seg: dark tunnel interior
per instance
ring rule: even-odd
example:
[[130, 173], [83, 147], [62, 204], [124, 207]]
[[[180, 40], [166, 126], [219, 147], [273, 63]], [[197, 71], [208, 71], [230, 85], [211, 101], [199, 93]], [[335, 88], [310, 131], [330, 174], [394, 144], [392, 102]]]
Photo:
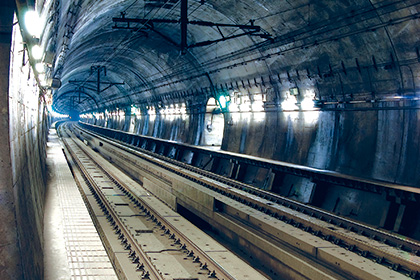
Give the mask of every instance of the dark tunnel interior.
[[[121, 141], [141, 147], [142, 139], [152, 138], [182, 145], [182, 155], [164, 145], [147, 149], [201, 168], [324, 210], [415, 239], [420, 240], [418, 189], [420, 182], [420, 106], [420, 1], [412, 0], [275, 0], [104, 0], [100, 1], [88, 0], [5, 0], [0, 5], [0, 59], [11, 62], [0, 66], [0, 89], [3, 93], [0, 104], [2, 122], [0, 128], [0, 181], [5, 183], [0, 190], [0, 215], [15, 217], [0, 227], [0, 244], [11, 244], [0, 248], [0, 256], [11, 255], [0, 267], [0, 274], [17, 280], [29, 275], [42, 276], [43, 217], [45, 191], [48, 129], [54, 121], [65, 119], [79, 122], [83, 127], [107, 133], [114, 131]], [[412, 196], [398, 190], [383, 192], [373, 188], [345, 185], [313, 177], [304, 178], [273, 168], [211, 154], [213, 152], [231, 153], [300, 166], [302, 170], [315, 170], [339, 176], [343, 181], [353, 176], [363, 182], [376, 181], [384, 186], [395, 185], [411, 188]], [[213, 151], [199, 154], [192, 147], [204, 148]], [[32, 19], [27, 15], [35, 11], [36, 16]]]

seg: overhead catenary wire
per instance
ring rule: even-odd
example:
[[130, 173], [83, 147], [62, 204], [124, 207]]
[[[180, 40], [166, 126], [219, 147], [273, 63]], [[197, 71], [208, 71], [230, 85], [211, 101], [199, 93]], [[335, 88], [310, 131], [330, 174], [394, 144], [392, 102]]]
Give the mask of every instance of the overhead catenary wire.
[[[265, 59], [265, 56], [270, 56], [281, 55], [293, 50], [304, 48], [311, 46], [314, 44], [320, 44], [331, 41], [369, 31], [372, 29], [382, 27], [386, 25], [392, 25], [398, 23], [398, 21], [404, 21], [411, 20], [419, 16], [415, 14], [406, 17], [394, 19], [392, 22], [380, 23], [374, 26], [369, 26], [349, 31], [348, 33], [333, 34], [329, 37], [324, 39], [308, 42], [304, 44], [297, 44], [298, 41], [302, 42], [312, 37], [316, 38], [323, 34], [328, 34], [350, 25], [360, 24], [363, 21], [356, 21], [346, 25], [323, 30], [322, 28], [329, 25], [328, 23], [318, 28], [319, 32], [313, 34], [306, 34], [317, 30], [317, 29], [306, 31], [308, 32], [301, 32], [300, 35], [307, 35], [304, 37], [297, 38], [298, 33], [291, 35], [285, 35], [282, 42], [271, 44], [264, 43], [261, 45], [255, 45], [251, 46], [247, 49], [243, 49], [236, 52], [232, 52], [224, 56], [220, 56], [213, 60], [203, 63], [203, 66], [209, 67], [213, 65], [219, 65], [227, 61], [230, 63], [213, 69], [215, 71], [219, 71], [239, 64], [235, 61], [239, 55], [243, 55], [246, 53], [250, 53], [264, 47], [268, 47], [272, 48], [281, 46], [290, 43], [294, 43], [285, 49], [274, 53], [266, 53], [265, 55], [242, 61], [242, 63], [247, 63], [258, 60]], [[195, 69], [186, 69], [182, 67], [182, 73], [189, 75]], [[163, 79], [160, 77], [152, 81], [156, 83], [167, 81], [170, 76]], [[408, 7], [401, 7], [400, 9], [383, 12], [380, 16], [404, 9]], [[174, 70], [172, 75], [176, 76], [180, 73]], [[372, 18], [372, 17], [363, 20], [364, 23]], [[340, 21], [344, 21], [349, 18], [346, 17]], [[410, 6], [419, 5], [419, 3], [416, 3]], [[286, 40], [290, 40], [292, 41], [284, 42]], [[373, 13], [373, 10], [368, 11]], [[373, 18], [377, 17], [375, 14]], [[278, 36], [277, 40], [279, 40]]]
[[[336, 27], [335, 26], [352, 18], [358, 16], [360, 17], [368, 13], [372, 13], [376, 12], [373, 8], [369, 8], [370, 5], [366, 5], [352, 14], [347, 13], [343, 13], [326, 21], [321, 21], [317, 23], [312, 23], [310, 26], [311, 30], [306, 30], [307, 26], [287, 33], [281, 36], [275, 38], [278, 42], [273, 44], [264, 42], [260, 44], [252, 45], [246, 48], [238, 50], [235, 52], [231, 52], [223, 56], [220, 56], [212, 60], [203, 63], [203, 66], [209, 66], [213, 64], [219, 64], [223, 61], [229, 60], [233, 60], [236, 56], [251, 52], [266, 46], [275, 47], [281, 45], [280, 37], [284, 37], [285, 41], [289, 38], [295, 37], [299, 35], [303, 36], [304, 35], [315, 30], [321, 30], [326, 27], [331, 27], [330, 29], [322, 31], [311, 36], [318, 36], [324, 33], [328, 33], [343, 27], [343, 26]], [[382, 13], [377, 15], [375, 14], [371, 17], [364, 18], [360, 21], [354, 22], [350, 24], [359, 24], [367, 21], [374, 17], [381, 16], [414, 6], [420, 3], [414, 3], [409, 6], [404, 6], [395, 10], [386, 10]], [[386, 3], [379, 7], [375, 9], [384, 9], [388, 8], [392, 5], [400, 4], [406, 2], [403, 0], [390, 3], [387, 0], [379, 3]], [[192, 70], [185, 69], [185, 64], [180, 65], [172, 65], [171, 67], [172, 71], [176, 67], [182, 69], [183, 72], [194, 71]], [[180, 73], [173, 71], [173, 75], [177, 75]], [[268, 17], [274, 16], [273, 14], [265, 16]], [[331, 26], [331, 22], [334, 22], [334, 26]], [[299, 40], [307, 39], [308, 37]], [[263, 17], [258, 19], [264, 19]], [[378, 3], [374, 4], [377, 6]]]

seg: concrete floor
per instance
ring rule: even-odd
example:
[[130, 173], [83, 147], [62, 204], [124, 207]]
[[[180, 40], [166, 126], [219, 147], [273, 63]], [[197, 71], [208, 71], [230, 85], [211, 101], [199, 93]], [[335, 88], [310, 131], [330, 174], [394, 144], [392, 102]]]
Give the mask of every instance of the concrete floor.
[[68, 166], [54, 128], [50, 130], [47, 152], [48, 180], [46, 199], [44, 222], [44, 252], [45, 280], [72, 279], [101, 279], [106, 280], [117, 279], [113, 268], [91, 219]]

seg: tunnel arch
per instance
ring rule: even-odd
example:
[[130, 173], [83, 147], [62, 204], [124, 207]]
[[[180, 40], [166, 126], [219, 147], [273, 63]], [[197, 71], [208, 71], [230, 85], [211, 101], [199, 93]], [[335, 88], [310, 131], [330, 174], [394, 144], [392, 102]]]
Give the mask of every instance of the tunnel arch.
[[[66, 98], [69, 99], [74, 98], [79, 99], [79, 100], [78, 104], [83, 103], [87, 100], [89, 100], [93, 102], [93, 103], [96, 107], [96, 109], [100, 109], [98, 103], [95, 98], [91, 95], [83, 91], [79, 90], [70, 90], [72, 91], [67, 91], [57, 96], [53, 94], [53, 101], [55, 106], [55, 110], [60, 113], [64, 113], [67, 111], [61, 111], [60, 107], [57, 107], [57, 103], [60, 104], [60, 102], [65, 102], [62, 100]], [[81, 97], [82, 95], [87, 97], [82, 103], [81, 101]], [[79, 113], [84, 112], [81, 110], [77, 110]]]
[[[56, 7], [52, 10], [76, 24], [72, 27], [59, 26], [58, 34], [68, 34], [69, 38], [57, 36], [56, 46], [59, 52], [53, 71], [62, 77], [63, 87], [53, 94], [66, 93], [69, 79], [83, 78], [93, 62], [109, 67], [112, 80], [124, 79], [128, 86], [112, 88], [101, 96], [93, 96], [102, 110], [120, 108], [131, 105], [188, 103], [188, 117], [183, 122], [172, 119], [167, 115], [141, 116], [136, 129], [143, 134], [198, 145], [205, 145], [215, 114], [206, 113], [208, 97], [225, 91], [234, 98], [234, 92], [239, 92], [244, 109], [234, 113], [224, 112], [222, 149], [364, 176], [389, 179], [387, 174], [395, 174], [401, 181], [409, 165], [392, 166], [386, 162], [403, 162], [407, 160], [416, 165], [409, 155], [418, 153], [413, 141], [407, 138], [417, 139], [416, 116], [414, 112], [420, 89], [419, 45], [414, 34], [418, 33], [420, 4], [404, 1], [341, 0], [332, 2], [327, 0], [298, 2], [253, 0], [233, 1], [189, 1], [189, 20], [201, 20], [217, 23], [246, 25], [252, 19], [272, 40], [248, 35], [189, 49], [183, 55], [177, 45], [180, 35], [179, 25], [156, 23], [156, 27], [164, 37], [151, 30], [132, 31], [112, 28], [112, 18], [121, 18], [121, 12], [126, 10], [125, 17], [138, 19], [151, 12], [149, 19], [180, 19], [179, 5], [175, 4], [168, 9], [161, 7], [146, 7], [142, 1], [137, 1], [128, 9], [129, 3], [104, 0], [99, 6], [83, 0], [75, 15]], [[215, 27], [188, 26], [187, 41], [191, 45], [231, 35], [238, 35], [242, 30], [230, 28], [219, 30]], [[94, 102], [85, 102], [79, 109], [87, 112], [95, 108]], [[390, 130], [383, 125], [395, 120], [401, 125]], [[386, 149], [394, 145], [401, 155], [397, 158]], [[262, 113], [256, 113], [252, 108], [256, 97]], [[366, 152], [357, 145], [360, 141], [370, 148]], [[364, 155], [369, 157], [369, 167], [362, 164]], [[371, 117], [368, 121], [360, 116], [364, 111]], [[57, 107], [68, 106], [58, 100]], [[302, 106], [306, 97], [309, 107]], [[286, 108], [286, 101], [290, 101], [290, 108]], [[344, 129], [354, 132], [350, 136]], [[390, 137], [383, 137], [385, 130]]]

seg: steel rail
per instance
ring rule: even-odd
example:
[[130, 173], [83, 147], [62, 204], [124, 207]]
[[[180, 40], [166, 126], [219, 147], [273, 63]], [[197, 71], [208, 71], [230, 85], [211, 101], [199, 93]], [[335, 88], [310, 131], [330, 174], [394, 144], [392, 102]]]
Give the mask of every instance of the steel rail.
[[[154, 221], [157, 225], [161, 227], [170, 238], [174, 240], [175, 244], [179, 244], [183, 249], [188, 251], [188, 256], [193, 258], [194, 262], [201, 263], [201, 269], [209, 271], [209, 277], [226, 280], [234, 280], [235, 278], [231, 275], [218, 263], [209, 256], [198, 246], [156, 211], [144, 200], [136, 196], [125, 183], [120, 180], [111, 172], [106, 170], [95, 162], [93, 158], [89, 156], [89, 154], [85, 153], [96, 165], [97, 168], [104, 174], [134, 203]], [[100, 198], [102, 201], [106, 201], [105, 196], [99, 191], [97, 189], [96, 183], [92, 182], [89, 180], [91, 184], [96, 186], [96, 193], [99, 193]], [[115, 221], [119, 219], [111, 211], [109, 211], [112, 215]], [[119, 221], [119, 228], [123, 229], [125, 226]], [[124, 230], [125, 236], [129, 236], [131, 237], [128, 231]], [[111, 209], [108, 202], [107, 208]], [[84, 148], [79, 146], [82, 150]], [[148, 260], [147, 256], [144, 257]], [[89, 176], [89, 178], [94, 179]]]
[[[118, 216], [105, 196], [100, 190], [100, 188], [85, 167], [74, 150], [68, 142], [64, 140], [65, 145], [77, 166], [80, 170], [88, 186], [102, 210], [111, 224], [115, 222], [114, 229], [117, 235], [118, 233], [121, 240], [122, 244], [126, 244], [126, 248], [130, 248], [130, 253], [129, 255], [132, 259], [134, 263], [139, 263], [138, 267], [142, 269], [143, 271], [142, 279], [159, 280], [163, 280], [165, 279], [159, 272], [129, 232]], [[84, 155], [90, 158], [88, 154], [83, 151]], [[96, 167], [100, 167], [95, 161]]]
[[[77, 127], [94, 137], [107, 141], [111, 144], [157, 165], [165, 169], [247, 205], [276, 218], [319, 236], [335, 244], [360, 254], [377, 262], [411, 276], [416, 279], [420, 276], [420, 266], [414, 259], [418, 257], [420, 252], [420, 244], [414, 240], [409, 239], [403, 236], [394, 235], [385, 231], [377, 229], [355, 221], [334, 215], [324, 210], [300, 203], [234, 180], [224, 177], [149, 151], [138, 147], [134, 148], [126, 143]], [[403, 254], [392, 254], [382, 249], [383, 245], [412, 254], [411, 258]], [[365, 242], [358, 242], [351, 236], [355, 233], [370, 239], [375, 245]], [[285, 207], [307, 216], [307, 218], [303, 218], [282, 210], [279, 206]], [[314, 222], [315, 219], [337, 227], [321, 226]], [[265, 199], [266, 202], [253, 199], [249, 194]], [[247, 194], [242, 194], [237, 190], [246, 192]], [[217, 181], [212, 183], [207, 178]], [[221, 186], [220, 183], [227, 185], [228, 187]]]
[[170, 238], [174, 240], [176, 244], [182, 244], [182, 248], [188, 250], [188, 256], [193, 257], [195, 262], [200, 262], [204, 268], [210, 271], [210, 277], [216, 277], [219, 279], [232, 280], [236, 279], [228, 273], [223, 267], [211, 258], [199, 247], [186, 236], [163, 217], [159, 213], [155, 211], [151, 205], [145, 201], [138, 198], [136, 198], [135, 194], [122, 182], [117, 178], [117, 177], [106, 171], [109, 175], [109, 178], [113, 180], [125, 194], [129, 197], [150, 216], [152, 220], [156, 223], [163, 229], [164, 229], [166, 234], [170, 235]]
[[[241, 164], [248, 164], [257, 167], [261, 167], [298, 176], [313, 179], [311, 180], [333, 183], [353, 188], [367, 190], [375, 192], [380, 189], [387, 191], [393, 191], [397, 192], [402, 191], [410, 195], [416, 195], [420, 194], [420, 188], [401, 185], [388, 182], [356, 177], [328, 170], [324, 170], [306, 166], [285, 162], [243, 154], [239, 154], [221, 150], [217, 151], [211, 150], [198, 146], [147, 136], [130, 133], [114, 129], [107, 128], [80, 122], [79, 127], [89, 131], [94, 132], [110, 139], [114, 139], [126, 143], [124, 140], [131, 137], [139, 137], [139, 141], [143, 141], [142, 144], [146, 143], [152, 143], [172, 146], [178, 149], [185, 150], [189, 150], [195, 153], [201, 153], [216, 157], [216, 158], [233, 160]], [[105, 132], [114, 133], [119, 135], [122, 139], [110, 137]], [[137, 147], [141, 150], [149, 151], [130, 143], [128, 144], [132, 146]]]

